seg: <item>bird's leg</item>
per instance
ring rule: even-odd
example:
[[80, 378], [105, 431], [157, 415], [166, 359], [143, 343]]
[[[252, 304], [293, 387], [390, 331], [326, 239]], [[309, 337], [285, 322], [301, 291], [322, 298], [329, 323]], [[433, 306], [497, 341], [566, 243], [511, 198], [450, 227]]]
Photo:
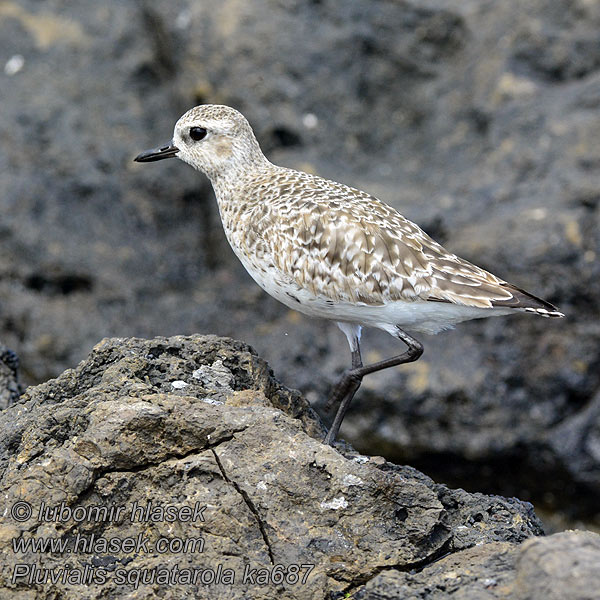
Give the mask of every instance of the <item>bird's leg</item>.
[[400, 355], [371, 364], [363, 366], [360, 357], [360, 350], [357, 343], [357, 352], [360, 365], [355, 367], [354, 362], [355, 358], [353, 353], [353, 368], [345, 372], [333, 393], [330, 402], [335, 402], [338, 398], [343, 397], [331, 427], [323, 443], [333, 446], [343, 419], [351, 401], [359, 387], [364, 376], [388, 368], [415, 361], [422, 355], [423, 347], [420, 342], [402, 330], [397, 328], [397, 337], [403, 341], [408, 347], [407, 351]]
[[[342, 377], [331, 394], [325, 406], [325, 410], [329, 411], [335, 405], [342, 399], [347, 391], [348, 382]], [[353, 371], [363, 366], [360, 349], [357, 341], [357, 346], [356, 350], [353, 350], [351, 354], [352, 360], [352, 365], [350, 371]], [[360, 385], [360, 381], [358, 381], [358, 385]]]
[[362, 381], [362, 375], [358, 375], [357, 371], [363, 367], [362, 361], [359, 348], [352, 352], [352, 368], [344, 373], [344, 374], [331, 395], [325, 408], [330, 408], [341, 399], [340, 403], [333, 422], [323, 443], [333, 446], [338, 432], [346, 412], [355, 394], [358, 390]]

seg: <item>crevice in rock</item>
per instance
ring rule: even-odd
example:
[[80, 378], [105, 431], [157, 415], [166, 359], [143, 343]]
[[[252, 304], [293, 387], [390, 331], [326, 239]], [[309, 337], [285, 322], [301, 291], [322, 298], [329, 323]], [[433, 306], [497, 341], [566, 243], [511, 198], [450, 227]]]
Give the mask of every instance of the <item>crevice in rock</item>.
[[[94, 473], [93, 479], [77, 496], [75, 500], [71, 505], [79, 505], [86, 501], [91, 494], [98, 479], [108, 474], [117, 473], [138, 473], [150, 468], [158, 466], [169, 460], [175, 459], [182, 460], [190, 456], [210, 450], [224, 443], [233, 439], [235, 433], [239, 433], [245, 430], [245, 427], [238, 429], [232, 430], [228, 435], [212, 443], [202, 447], [194, 448], [184, 453], [180, 454], [173, 453], [167, 455], [159, 461], [151, 461], [129, 468], [108, 468], [100, 469]], [[64, 534], [69, 534], [77, 524], [76, 522], [73, 526], [65, 530]], [[37, 524], [31, 531], [36, 531], [40, 524]]]
[[451, 548], [452, 538], [449, 538], [438, 548], [429, 555], [420, 560], [403, 565], [389, 565], [377, 567], [372, 570], [367, 574], [357, 577], [345, 588], [341, 592], [344, 598], [350, 596], [359, 587], [363, 586], [383, 572], [394, 570], [400, 572], [405, 572], [418, 573], [427, 567], [442, 559], [451, 553]]
[[270, 560], [272, 565], [275, 565], [275, 561], [271, 545], [269, 541], [265, 526], [256, 507], [247, 493], [233, 480], [226, 475], [224, 468], [213, 446], [211, 449], [218, 467], [225, 481], [231, 484], [240, 495], [251, 512], [254, 516], [256, 520], [267, 549]]
[[65, 296], [79, 292], [92, 292], [94, 285], [94, 280], [89, 276], [84, 274], [66, 273], [51, 274], [33, 273], [24, 279], [24, 286], [29, 289], [51, 296]]
[[[196, 447], [182, 454], [174, 453], [168, 454], [160, 460], [156, 461], [150, 461], [128, 468], [112, 468], [100, 469], [97, 474], [95, 481], [106, 474], [123, 472], [128, 473], [138, 473], [147, 469], [158, 466], [169, 460], [176, 459], [181, 460], [198, 453], [213, 449], [221, 444], [231, 440], [235, 434], [245, 431], [246, 427], [233, 430], [227, 435], [214, 442], [201, 447]], [[78, 494], [78, 501], [81, 497], [81, 494]]]
[[[90, 469], [92, 472], [92, 479], [88, 485], [84, 487], [68, 505], [71, 506], [83, 504], [90, 496], [97, 481], [102, 477], [108, 474], [115, 473], [138, 473], [150, 468], [158, 466], [169, 460], [175, 459], [182, 460], [192, 455], [201, 453], [212, 449], [232, 439], [236, 433], [240, 433], [246, 430], [247, 426], [229, 430], [224, 436], [217, 439], [212, 442], [192, 448], [186, 452], [182, 453], [171, 453], [167, 454], [159, 460], [153, 461], [149, 461], [130, 467], [107, 467], [95, 469]], [[26, 531], [35, 536], [39, 527], [43, 524], [32, 520], [28, 526], [21, 524], [22, 531]], [[7, 447], [11, 453], [16, 453], [22, 441], [20, 437], [14, 441], [9, 440]], [[45, 444], [43, 448], [27, 459], [28, 463], [38, 456], [49, 450]], [[73, 525], [65, 529], [62, 535], [68, 535], [79, 523], [74, 523]], [[42, 481], [38, 479], [38, 483], [49, 489], [52, 489]], [[55, 418], [51, 416], [54, 421], [58, 423]]]

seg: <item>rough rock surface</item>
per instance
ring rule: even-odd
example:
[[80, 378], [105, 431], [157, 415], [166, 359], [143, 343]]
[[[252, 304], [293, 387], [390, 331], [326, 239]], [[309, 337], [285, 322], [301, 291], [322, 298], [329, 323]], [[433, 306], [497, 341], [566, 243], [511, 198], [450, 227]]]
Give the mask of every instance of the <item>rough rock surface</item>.
[[21, 388], [19, 384], [18, 373], [19, 361], [17, 355], [11, 350], [0, 344], [0, 409], [5, 408], [17, 400], [21, 392]]
[[[467, 557], [484, 576], [489, 552], [508, 551], [542, 531], [530, 505], [518, 500], [448, 489], [411, 468], [392, 465], [380, 457], [368, 458], [340, 444], [340, 452], [321, 443], [324, 431], [310, 405], [296, 392], [288, 390], [274, 380], [267, 364], [242, 343], [212, 336], [175, 337], [151, 339], [104, 339], [84, 362], [54, 380], [28, 389], [18, 402], [0, 414], [0, 491], [5, 509], [0, 519], [1, 597], [30, 600], [64, 598], [289, 598], [339, 598], [353, 592], [364, 594], [388, 578], [436, 567], [444, 555]], [[186, 568], [202, 570], [197, 577], [215, 577], [221, 564], [221, 578], [231, 568], [235, 581], [194, 585], [183, 579]], [[160, 552], [159, 539], [195, 540], [197, 550]], [[13, 546], [16, 542], [24, 544], [46, 540], [62, 540], [67, 549], [53, 551]], [[197, 512], [175, 520], [153, 513], [149, 505]], [[100, 546], [102, 540], [136, 540], [134, 549]], [[259, 579], [262, 568], [272, 578], [267, 583], [242, 579], [247, 568]], [[297, 575], [301, 578], [310, 570], [304, 583], [295, 583]], [[168, 569], [169, 583], [159, 579]], [[113, 512], [98, 513], [101, 506]]]
[[[366, 379], [341, 433], [368, 454], [379, 453], [478, 490], [492, 490], [529, 497], [578, 518], [594, 518], [600, 504], [600, 460], [596, 419], [600, 378], [600, 194], [600, 121], [599, 4], [583, 0], [448, 0], [367, 2], [262, 0], [104, 2], [7, 0], [0, 2], [0, 173], [0, 339], [19, 354], [26, 383], [42, 382], [81, 360], [91, 345], [104, 336], [151, 336], [198, 332], [227, 335], [253, 343], [285, 383], [300, 389], [318, 410], [349, 357], [344, 338], [336, 329], [291, 313], [258, 290], [227, 247], [207, 181], [178, 161], [139, 166], [130, 161], [139, 151], [169, 139], [175, 118], [197, 102], [226, 102], [246, 113], [270, 157], [276, 162], [315, 171], [373, 192], [421, 225], [450, 249], [560, 306], [568, 317], [559, 323], [523, 316], [468, 324], [425, 341], [425, 356], [413, 365]], [[366, 334], [364, 349], [369, 361], [399, 352], [396, 341], [382, 334]]]
[[593, 600], [597, 598], [600, 581], [598, 566], [600, 558], [600, 535], [591, 532], [571, 531], [555, 534], [547, 538], [536, 538], [528, 540], [520, 546], [498, 542], [470, 548], [445, 557], [431, 565], [408, 573], [396, 570], [383, 572], [371, 580], [352, 596], [354, 600], [442, 600], [448, 598], [455, 600], [492, 600], [497, 599], [514, 600]]
[[600, 535], [591, 532], [569, 531], [556, 534], [546, 539], [538, 538], [529, 540], [519, 549], [515, 587], [517, 597], [524, 598], [555, 600], [595, 600], [600, 589]]

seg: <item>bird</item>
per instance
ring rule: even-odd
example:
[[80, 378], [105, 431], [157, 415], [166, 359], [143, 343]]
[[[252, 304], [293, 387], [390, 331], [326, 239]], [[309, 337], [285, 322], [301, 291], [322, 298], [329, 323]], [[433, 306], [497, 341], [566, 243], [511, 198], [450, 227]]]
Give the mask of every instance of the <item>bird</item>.
[[[545, 317], [564, 317], [556, 307], [445, 249], [414, 223], [371, 194], [319, 176], [273, 164], [266, 158], [247, 119], [235, 109], [225, 105], [205, 104], [190, 109], [176, 122], [171, 142], [139, 154], [134, 161], [151, 162], [176, 157], [205, 174], [213, 186], [223, 227], [231, 248], [255, 282], [279, 302], [306, 315], [334, 321], [347, 338], [351, 355], [351, 366], [342, 375], [330, 395], [328, 406], [339, 405], [323, 443], [334, 447], [343, 418], [365, 375], [420, 359], [424, 346], [412, 333], [435, 334], [467, 320], [526, 312]], [[404, 343], [407, 349], [396, 356], [370, 364], [363, 364], [360, 345], [362, 328], [367, 327], [381, 329]]]

